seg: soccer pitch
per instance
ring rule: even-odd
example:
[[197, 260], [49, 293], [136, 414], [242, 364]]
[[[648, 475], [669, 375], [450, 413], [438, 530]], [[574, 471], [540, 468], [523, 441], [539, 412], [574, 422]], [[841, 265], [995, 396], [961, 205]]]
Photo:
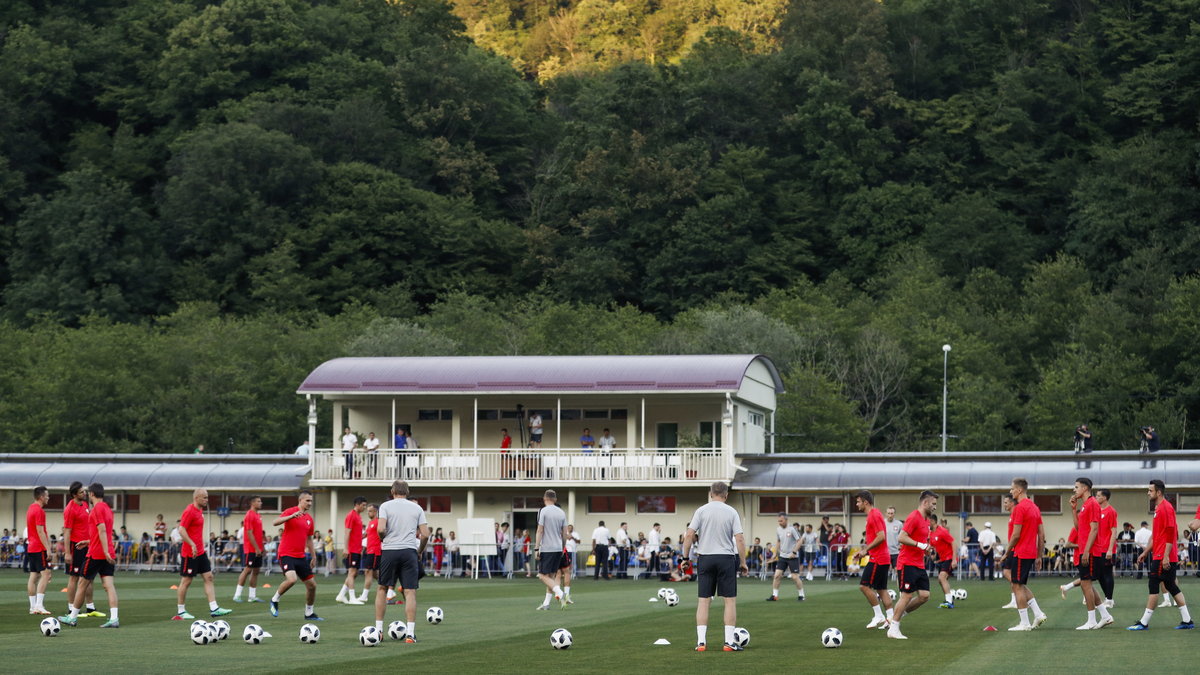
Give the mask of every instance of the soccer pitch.
[[[1114, 626], [1098, 631], [1075, 631], [1085, 618], [1078, 589], [1061, 600], [1055, 579], [1035, 580], [1031, 585], [1050, 621], [1031, 633], [1007, 633], [1017, 618], [1015, 610], [1000, 610], [1010, 595], [1004, 583], [961, 583], [970, 595], [953, 610], [938, 609], [934, 600], [903, 622], [908, 641], [888, 640], [882, 631], [864, 629], [872, 616], [854, 581], [808, 582], [806, 602], [797, 602], [791, 580], [781, 585], [780, 602], [769, 604], [770, 582], [743, 579], [739, 586], [739, 623], [752, 633], [750, 646], [742, 653], [722, 652], [719, 601], [714, 602], [707, 653], [694, 653], [695, 585], [647, 581], [579, 579], [573, 586], [574, 604], [566, 610], [534, 611], [545, 589], [534, 580], [451, 580], [426, 578], [419, 593], [418, 645], [388, 641], [369, 649], [357, 644], [358, 629], [373, 624], [373, 607], [334, 604], [339, 579], [318, 577], [317, 611], [323, 618], [320, 643], [306, 646], [297, 639], [302, 620], [303, 587], [296, 587], [283, 598], [280, 618], [271, 617], [265, 604], [233, 604], [234, 575], [217, 575], [220, 605], [234, 609], [231, 638], [214, 645], [196, 646], [188, 639], [189, 622], [173, 622], [176, 575], [118, 573], [121, 629], [100, 630], [101, 619], [83, 619], [54, 638], [43, 637], [37, 628], [42, 617], [28, 615], [24, 573], [6, 569], [0, 572], [0, 651], [5, 672], [75, 669], [134, 672], [210, 672], [225, 669], [246, 672], [382, 672], [399, 668], [421, 672], [529, 672], [557, 666], [570, 673], [609, 673], [621, 670], [693, 668], [696, 672], [837, 669], [872, 670], [891, 665], [937, 672], [1069, 671], [1082, 668], [1127, 671], [1149, 667], [1170, 672], [1193, 672], [1200, 631], [1175, 631], [1180, 615], [1175, 607], [1156, 611], [1150, 632], [1128, 632], [1123, 629], [1140, 618], [1146, 597], [1145, 581], [1118, 580]], [[57, 615], [65, 611], [65, 575], [56, 573], [45, 605]], [[243, 626], [257, 622], [274, 636], [261, 645], [251, 646], [240, 640]], [[647, 601], [665, 584], [677, 588], [683, 600], [677, 608]], [[558, 652], [548, 644], [551, 631], [564, 626], [574, 634], [574, 646]], [[819, 644], [822, 630], [837, 626], [846, 637], [842, 647], [828, 650]], [[207, 620], [202, 587], [198, 584], [189, 592], [189, 611]], [[425, 622], [423, 613], [431, 604], [444, 608], [446, 621], [436, 627]], [[1200, 585], [1185, 577], [1183, 591], [1200, 601]], [[389, 607], [387, 621], [403, 619], [402, 605]], [[98, 608], [107, 610], [102, 589], [97, 589]], [[651, 644], [660, 637], [671, 641], [669, 647]], [[266, 581], [275, 585], [282, 579], [276, 573]], [[983, 632], [991, 624], [1000, 632]]]

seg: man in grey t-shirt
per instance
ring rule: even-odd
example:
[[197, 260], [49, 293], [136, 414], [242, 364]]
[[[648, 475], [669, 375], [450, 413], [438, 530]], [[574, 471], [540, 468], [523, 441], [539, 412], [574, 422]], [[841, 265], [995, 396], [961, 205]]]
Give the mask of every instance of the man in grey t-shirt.
[[408, 499], [410, 488], [405, 481], [395, 480], [391, 488], [392, 499], [379, 506], [377, 528], [381, 541], [382, 557], [379, 566], [375, 608], [376, 627], [382, 632], [387, 603], [387, 592], [398, 585], [404, 590], [407, 628], [406, 642], [415, 644], [416, 594], [422, 572], [420, 562], [429, 538], [429, 530], [423, 508]]
[[548, 589], [543, 603], [535, 609], [546, 610], [552, 598], [558, 599], [563, 610], [567, 607], [567, 598], [560, 584], [561, 572], [564, 561], [564, 541], [566, 536], [567, 520], [565, 513], [556, 504], [557, 498], [555, 490], [546, 490], [543, 498], [544, 506], [538, 513], [538, 525], [535, 542], [538, 565], [538, 576]]
[[714, 595], [721, 595], [724, 603], [724, 651], [741, 651], [742, 647], [735, 643], [733, 635], [736, 623], [737, 574], [748, 573], [744, 537], [739, 513], [727, 503], [729, 488], [725, 482], [715, 482], [710, 487], [709, 502], [697, 509], [689, 524], [682, 547], [683, 559], [688, 561], [692, 545], [697, 542], [698, 564], [698, 603], [696, 615], [697, 631], [697, 651], [705, 651], [708, 614]]
[[798, 593], [798, 598], [801, 602], [806, 598], [800, 572], [800, 548], [802, 540], [802, 536], [795, 525], [789, 525], [786, 514], [781, 512], [778, 516], [777, 537], [777, 555], [772, 584], [772, 594], [766, 601], [778, 601], [779, 588], [786, 569], [791, 571]]
[[900, 544], [899, 539], [899, 534], [903, 526], [903, 522], [896, 520], [896, 510], [894, 506], [888, 506], [886, 510], [885, 525], [886, 538], [888, 549], [892, 562], [892, 570], [895, 571], [898, 553]]

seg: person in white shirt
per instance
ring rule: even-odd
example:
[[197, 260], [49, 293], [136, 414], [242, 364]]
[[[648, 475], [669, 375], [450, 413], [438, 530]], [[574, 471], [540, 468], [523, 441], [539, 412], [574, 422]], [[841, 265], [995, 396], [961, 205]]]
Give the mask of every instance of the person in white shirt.
[[647, 543], [652, 554], [647, 572], [652, 575], [658, 572], [658, 563], [656, 555], [661, 545], [661, 524], [655, 523], [646, 538]]
[[367, 461], [367, 469], [368, 475], [373, 477], [376, 471], [377, 455], [380, 444], [380, 440], [376, 436], [374, 432], [369, 432], [368, 436], [363, 445], [368, 454]]
[[354, 465], [353, 452], [358, 444], [358, 438], [349, 427], [345, 427], [341, 441], [345, 464], [346, 478], [353, 478], [353, 463]]
[[312, 449], [308, 442], [309, 441], [305, 441], [295, 449], [294, 454], [298, 456], [302, 456], [306, 457], [310, 455]]
[[563, 589], [567, 600], [567, 604], [574, 604], [570, 596], [570, 581], [578, 566], [578, 548], [581, 541], [581, 537], [574, 529], [573, 525], [568, 524], [564, 544], [569, 563], [563, 571]]
[[611, 579], [611, 570], [609, 564], [609, 541], [611, 537], [610, 531], [605, 525], [604, 521], [600, 521], [598, 527], [595, 528], [592, 534], [592, 540], [593, 552], [595, 557], [594, 580], [599, 580], [603, 571], [603, 578], [607, 580]]
[[616, 447], [616, 439], [611, 434], [609, 429], [605, 428], [603, 431], [602, 436], [598, 439], [597, 444], [601, 452], [607, 454], [612, 452]]
[[630, 549], [630, 538], [627, 529], [627, 523], [622, 522], [615, 533], [615, 541], [618, 557], [616, 574], [617, 578], [627, 578], [627, 572], [629, 563]]
[[539, 413], [533, 412], [529, 419], [529, 425], [531, 437], [530, 448], [542, 448], [543, 424], [543, 419]]
[[992, 526], [990, 522], [985, 522], [983, 531], [979, 532], [978, 541], [980, 552], [980, 560], [982, 567], [980, 571], [981, 580], [985, 573], [989, 581], [994, 580], [995, 564], [994, 548], [997, 541], [997, 535], [991, 528]]

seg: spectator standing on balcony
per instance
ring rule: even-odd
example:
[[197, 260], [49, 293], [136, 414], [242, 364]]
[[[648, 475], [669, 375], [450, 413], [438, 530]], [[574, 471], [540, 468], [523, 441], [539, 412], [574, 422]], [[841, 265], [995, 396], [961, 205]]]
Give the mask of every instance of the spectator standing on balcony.
[[584, 453], [592, 453], [596, 445], [595, 439], [591, 434], [589, 428], [585, 428], [580, 438], [581, 447]]
[[197, 445], [197, 447], [193, 449], [193, 454], [203, 454], [205, 451], [205, 447], [203, 443]]
[[616, 438], [612, 436], [609, 429], [605, 428], [602, 432], [602, 436], [598, 440], [598, 446], [602, 454], [610, 454], [616, 447]]
[[598, 580], [602, 575], [605, 580], [611, 579], [609, 563], [609, 548], [608, 544], [611, 537], [610, 531], [605, 525], [604, 521], [599, 521], [598, 525], [594, 530], [592, 536], [593, 553], [595, 557], [594, 580]]
[[500, 447], [502, 453], [507, 453], [511, 449], [512, 441], [509, 431], [506, 428], [501, 430], [502, 437]]
[[353, 478], [354, 461], [353, 456], [354, 451], [358, 444], [358, 438], [347, 426], [341, 439], [342, 445], [342, 449], [344, 456], [346, 476], [347, 479]]
[[374, 478], [376, 473], [378, 450], [380, 443], [374, 432], [369, 432], [367, 438], [364, 442], [364, 448], [367, 453], [367, 473], [369, 478]]
[[530, 448], [538, 449], [542, 447], [543, 427], [543, 419], [539, 412], [531, 412], [529, 419], [529, 425], [531, 437]]
[[402, 450], [407, 448], [407, 436], [403, 427], [397, 426], [395, 431], [394, 440], [394, 449]]

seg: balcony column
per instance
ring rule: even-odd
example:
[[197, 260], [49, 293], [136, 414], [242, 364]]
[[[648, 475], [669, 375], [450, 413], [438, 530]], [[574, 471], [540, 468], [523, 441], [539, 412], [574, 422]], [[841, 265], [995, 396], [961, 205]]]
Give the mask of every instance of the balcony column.
[[[337, 534], [340, 530], [337, 526], [340, 522], [338, 516], [338, 490], [336, 487], [329, 490], [330, 514], [329, 527], [333, 528], [335, 535], [334, 539], [336, 548], [337, 542]], [[319, 528], [314, 527], [317, 534], [320, 534]]]
[[466, 496], [466, 518], [470, 519], [474, 517], [475, 495], [475, 491], [472, 489], [468, 489]]
[[769, 452], [773, 454], [775, 451], [775, 444], [776, 440], [775, 431], [775, 411], [772, 409], [770, 417], [770, 443]]
[[640, 414], [640, 442], [639, 447], [646, 448], [645, 433], [645, 419], [646, 413], [645, 398], [641, 397]]
[[388, 447], [395, 449], [396, 423], [396, 401], [394, 397], [391, 400], [391, 424], [389, 432], [389, 436], [390, 438]]
[[475, 397], [473, 407], [473, 449], [478, 450], [478, 399]]
[[332, 436], [333, 436], [330, 447], [337, 449], [341, 447], [340, 440], [343, 428], [343, 405], [339, 402], [335, 401], [333, 404], [333, 411]]
[[573, 525], [575, 523], [576, 501], [576, 492], [574, 488], [568, 490], [568, 509], [567, 511], [568, 523]]
[[461, 446], [461, 418], [457, 407], [452, 409], [451, 430], [451, 448], [458, 450]]
[[556, 415], [555, 419], [556, 435], [556, 447], [560, 449], [562, 448], [561, 437], [561, 397], [556, 400]]

